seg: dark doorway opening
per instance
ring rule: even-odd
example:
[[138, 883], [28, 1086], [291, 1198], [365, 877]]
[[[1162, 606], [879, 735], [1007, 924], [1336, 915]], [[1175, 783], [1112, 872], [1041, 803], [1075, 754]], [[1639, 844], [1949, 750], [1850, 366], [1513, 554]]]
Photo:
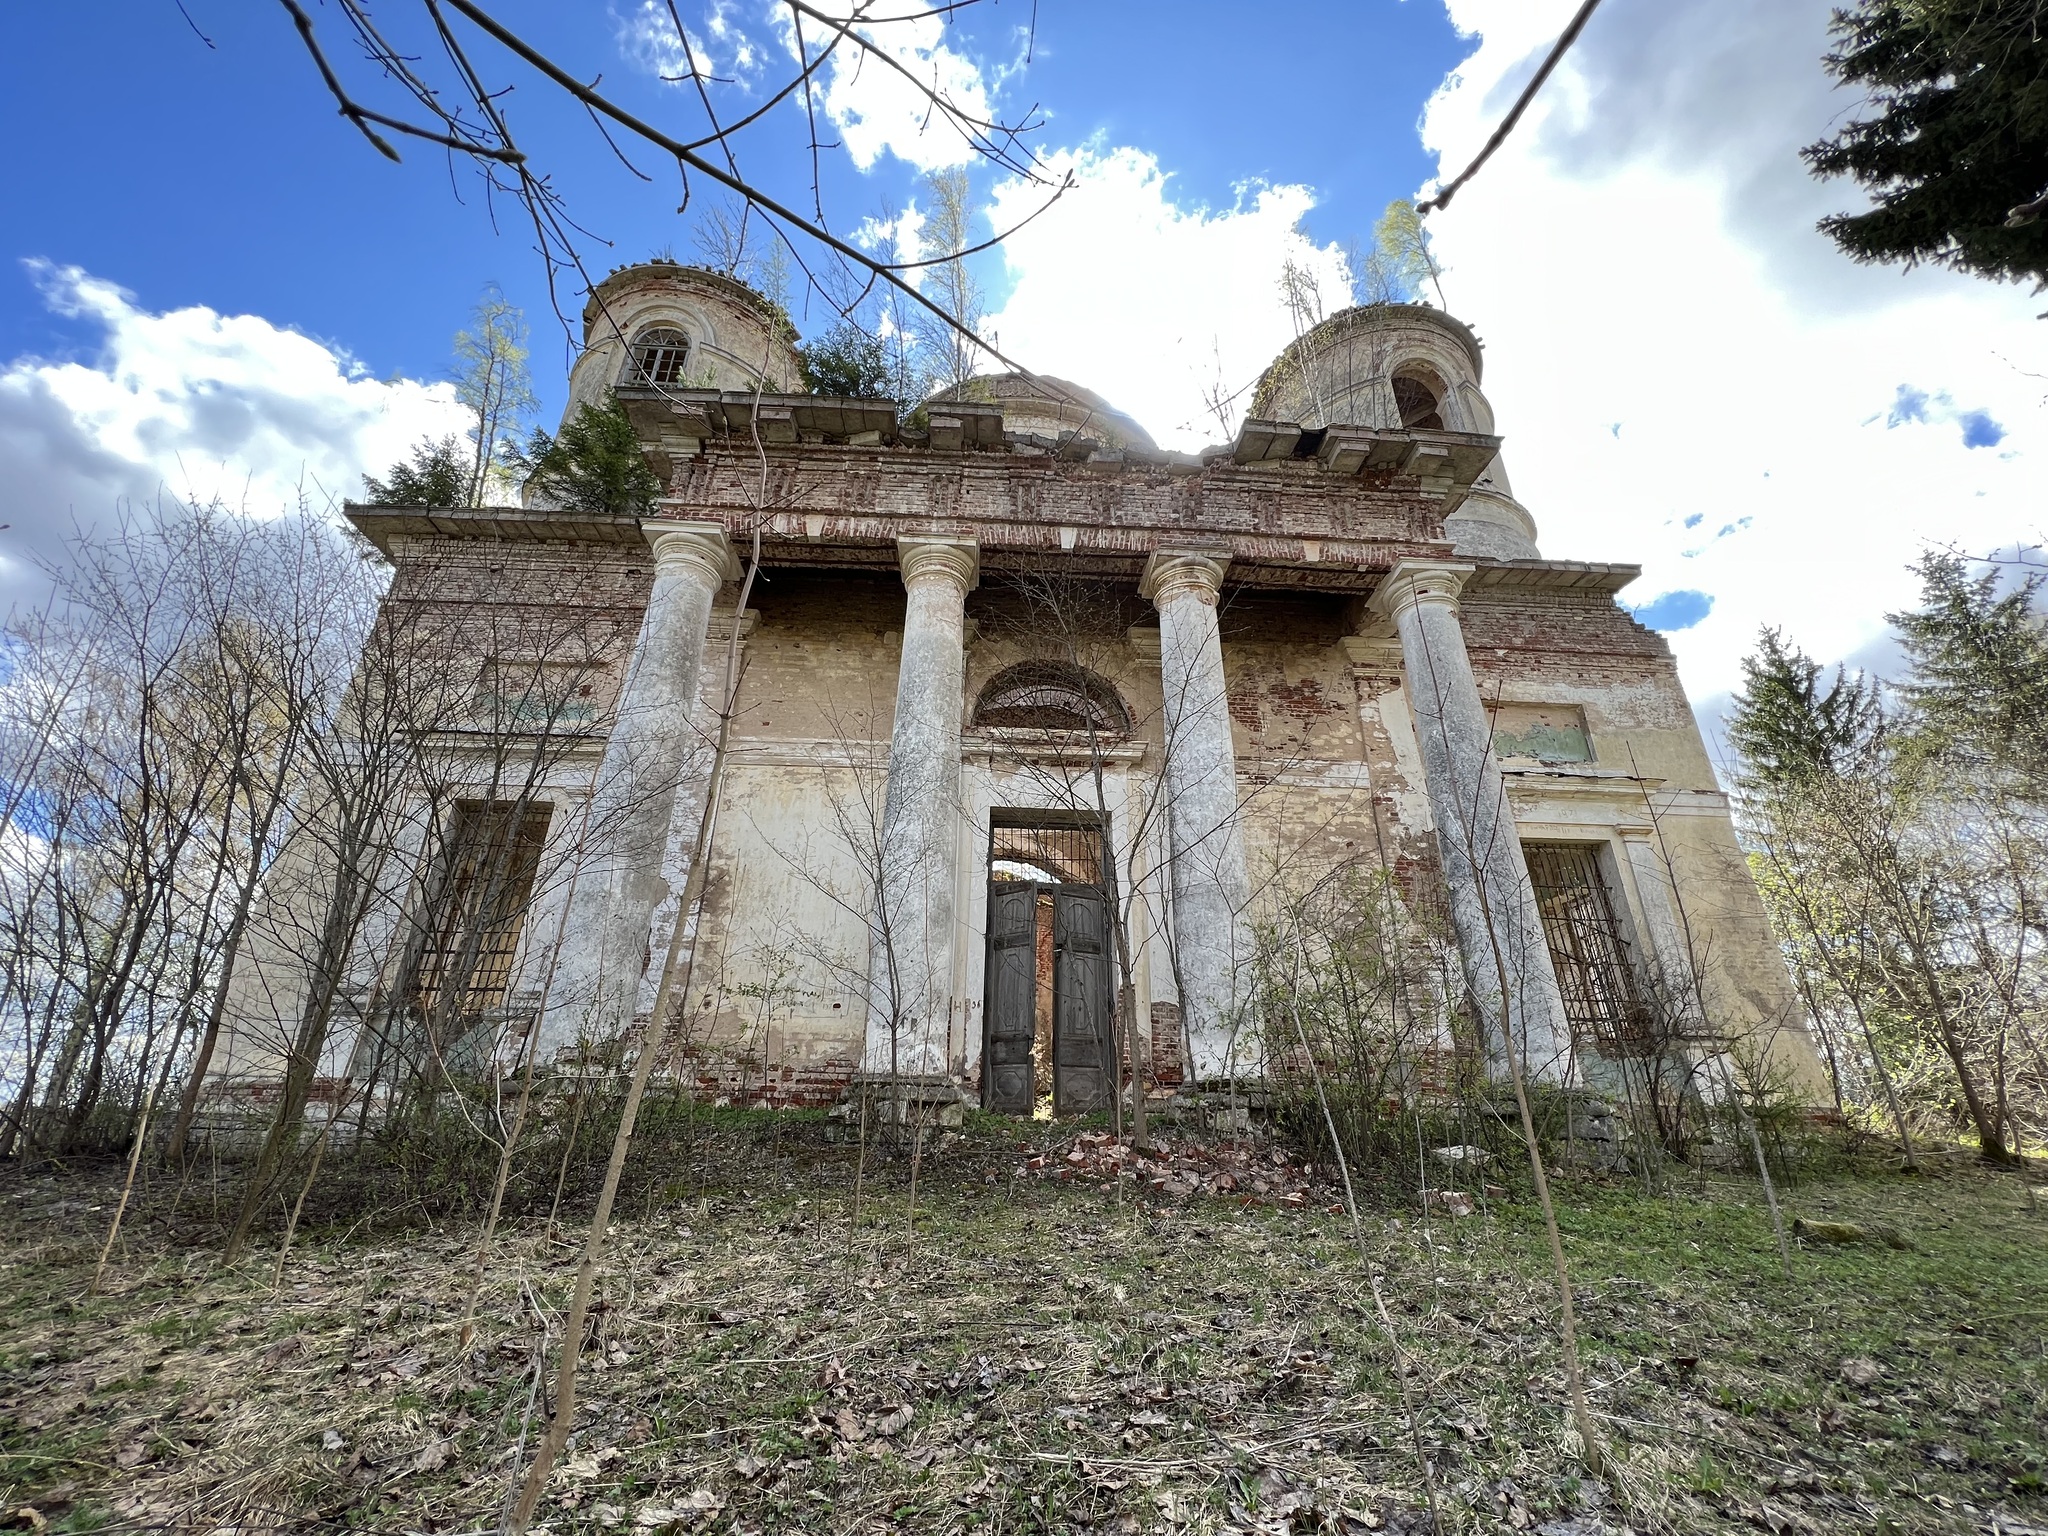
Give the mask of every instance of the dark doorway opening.
[[1082, 1114], [1107, 1106], [1116, 1083], [1111, 1022], [1113, 993], [1112, 912], [1105, 875], [1106, 842], [1097, 818], [1088, 813], [994, 811], [991, 815], [983, 1058], [983, 1099], [986, 1109], [1030, 1116], [1046, 1106], [1055, 1117]]

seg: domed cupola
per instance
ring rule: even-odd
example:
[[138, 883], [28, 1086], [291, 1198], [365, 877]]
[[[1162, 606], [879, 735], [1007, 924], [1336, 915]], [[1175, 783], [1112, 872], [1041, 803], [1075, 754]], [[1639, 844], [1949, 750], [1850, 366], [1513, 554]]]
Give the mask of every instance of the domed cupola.
[[1091, 439], [1107, 448], [1152, 451], [1156, 448], [1150, 435], [1139, 423], [1088, 388], [1046, 374], [1033, 378], [1016, 372], [977, 376], [932, 398], [926, 406], [950, 400], [997, 406], [1005, 431], [1057, 442], [1078, 438]]
[[742, 281], [708, 269], [659, 260], [620, 269], [596, 285], [583, 311], [584, 347], [572, 369], [566, 418], [582, 404], [604, 404], [618, 385], [789, 393], [802, 388], [793, 327], [780, 308]]
[[[1274, 360], [1256, 386], [1251, 413], [1256, 418], [1319, 427], [1346, 425], [1378, 429], [1494, 433], [1493, 413], [1480, 388], [1483, 361], [1480, 343], [1467, 326], [1438, 309], [1414, 304], [1372, 304], [1344, 310], [1317, 325]], [[1502, 458], [1497, 455], [1444, 526], [1459, 554], [1501, 560], [1538, 558], [1535, 520], [1512, 496]]]

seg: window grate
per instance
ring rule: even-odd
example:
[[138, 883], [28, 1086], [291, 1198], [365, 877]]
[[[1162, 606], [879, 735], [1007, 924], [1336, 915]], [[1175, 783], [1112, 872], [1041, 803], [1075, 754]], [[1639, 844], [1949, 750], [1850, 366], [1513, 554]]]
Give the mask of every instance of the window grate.
[[1077, 814], [1073, 819], [1054, 822], [1043, 812], [1032, 814], [1034, 825], [1005, 825], [999, 812], [991, 817], [988, 878], [996, 882], [1024, 882], [1104, 887], [1104, 844], [1099, 826]]
[[465, 1025], [501, 1003], [509, 983], [523, 919], [532, 894], [551, 811], [548, 805], [520, 807], [511, 802], [458, 802], [449, 834], [446, 871], [417, 973], [414, 1002], [421, 1018]]
[[1608, 887], [1601, 873], [1596, 846], [1580, 844], [1528, 843], [1523, 848], [1540, 914], [1575, 1043], [1591, 1043], [1608, 1054], [1643, 1055], [1650, 1049], [1644, 1008]]

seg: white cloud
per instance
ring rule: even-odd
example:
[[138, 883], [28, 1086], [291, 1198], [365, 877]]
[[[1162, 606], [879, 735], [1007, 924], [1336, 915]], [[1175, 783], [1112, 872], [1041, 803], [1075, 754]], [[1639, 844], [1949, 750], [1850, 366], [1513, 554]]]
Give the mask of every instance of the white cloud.
[[[867, 172], [885, 152], [924, 172], [967, 164], [977, 158], [971, 124], [994, 122], [991, 92], [978, 63], [947, 44], [948, 22], [939, 12], [900, 12], [904, 19], [852, 29], [879, 53], [901, 65], [898, 69], [845, 40], [833, 49], [820, 84], [813, 82], [818, 106], [837, 129], [856, 168]], [[774, 4], [769, 11], [790, 60], [800, 58], [795, 13]], [[833, 29], [813, 19], [803, 22], [803, 45], [813, 58], [833, 39]], [[861, 8], [854, 0], [821, 0], [816, 8], [841, 20]], [[934, 108], [928, 90], [970, 123], [967, 129]]]
[[907, 265], [918, 262], [924, 257], [922, 238], [926, 217], [913, 199], [902, 211], [892, 217], [870, 216], [855, 229], [853, 238], [858, 245], [880, 258], [909, 266], [900, 275], [912, 288], [921, 288], [927, 268]]
[[404, 456], [419, 438], [463, 429], [450, 385], [372, 379], [347, 355], [253, 315], [223, 315], [198, 305], [155, 315], [113, 284], [72, 268], [30, 263], [52, 309], [102, 328], [104, 345], [92, 362], [16, 358], [0, 369], [0, 520], [12, 524], [0, 537], [0, 584], [17, 596], [34, 556], [51, 557], [74, 525], [88, 526], [109, 516], [118, 501], [168, 495], [229, 504], [260, 516], [296, 503], [302, 489], [317, 505], [360, 493], [363, 471], [379, 472]]
[[[1221, 380], [1228, 395], [1253, 381], [1293, 335], [1277, 282], [1288, 259], [1315, 276], [1331, 309], [1340, 306], [1350, 280], [1341, 251], [1309, 241], [1297, 227], [1315, 201], [1309, 188], [1297, 185], [1245, 187], [1233, 207], [1214, 209], [1179, 205], [1156, 158], [1135, 148], [1063, 150], [1047, 158], [1055, 181], [1071, 170], [1077, 184], [1050, 210], [1013, 236], [1002, 248], [1013, 286], [1001, 311], [988, 318], [983, 334], [1030, 367], [1095, 389], [1146, 427], [1162, 446], [1192, 449], [1223, 436], [1203, 399]], [[997, 229], [1012, 226], [1043, 202], [1046, 190], [1015, 179], [996, 188], [990, 215]], [[1236, 402], [1242, 416], [1248, 392]]]
[[[1644, 563], [1630, 601], [1697, 589], [1714, 599], [1704, 620], [1670, 637], [1695, 699], [1725, 693], [1760, 625], [1778, 625], [1820, 659], [1850, 658], [1881, 640], [1885, 614], [1914, 600], [1909, 564], [1929, 543], [1982, 551], [2039, 535], [2048, 428], [2042, 385], [2019, 371], [2048, 372], [2038, 297], [1945, 272], [1856, 268], [1812, 228], [1820, 213], [1859, 205], [1854, 187], [1812, 182], [1796, 151], [1827, 132], [1852, 102], [1832, 92], [1820, 64], [1829, 0], [1673, 0], [1600, 12], [1515, 136], [1430, 227], [1447, 266], [1447, 301], [1488, 341], [1486, 377], [1518, 494], [1539, 520], [1546, 555]], [[1463, 167], [1568, 17], [1575, 0], [1449, 0], [1453, 20], [1481, 43], [1428, 106], [1422, 133], [1448, 175]]]
[[641, 0], [639, 5], [623, 14], [612, 12], [621, 50], [640, 67], [674, 84], [686, 83], [693, 56], [702, 74], [749, 89], [756, 81], [763, 65], [760, 48], [733, 16], [737, 7], [732, 0], [710, 0], [705, 12], [703, 32], [687, 31], [688, 51], [684, 47], [673, 16], [663, 0]]

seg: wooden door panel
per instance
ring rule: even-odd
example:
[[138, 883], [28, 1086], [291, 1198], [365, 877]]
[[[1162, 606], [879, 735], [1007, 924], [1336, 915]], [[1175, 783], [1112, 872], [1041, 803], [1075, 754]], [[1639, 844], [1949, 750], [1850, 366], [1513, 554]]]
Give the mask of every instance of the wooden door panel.
[[1063, 1115], [1086, 1113], [1108, 1104], [1114, 1078], [1110, 1056], [1110, 1010], [1111, 986], [1107, 903], [1100, 891], [1089, 887], [1057, 887], [1054, 892], [1055, 982], [1054, 1025], [1054, 1112]]
[[983, 1075], [984, 1104], [993, 1111], [1029, 1115], [1036, 1099], [1032, 1055], [1036, 985], [1037, 886], [1006, 881], [991, 884], [988, 907], [989, 953], [985, 994], [985, 1029]]

